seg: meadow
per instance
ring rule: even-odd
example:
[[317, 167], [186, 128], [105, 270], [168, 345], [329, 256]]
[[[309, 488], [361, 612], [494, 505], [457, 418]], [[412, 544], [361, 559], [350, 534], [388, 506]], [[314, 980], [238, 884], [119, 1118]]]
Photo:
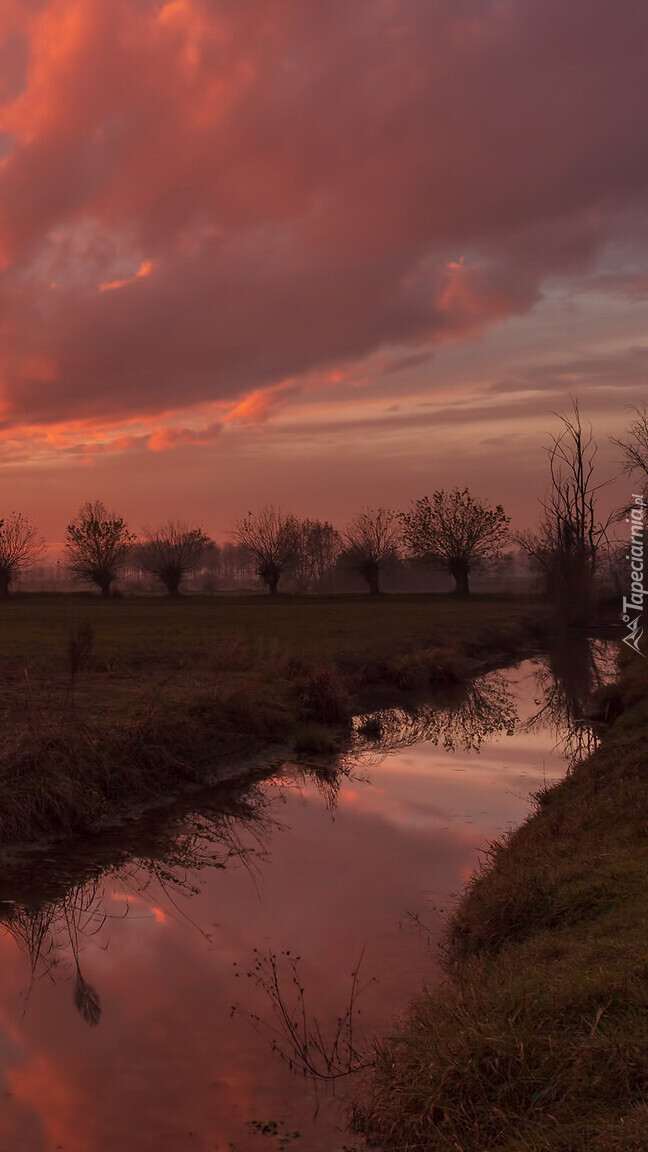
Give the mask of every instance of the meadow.
[[357, 661], [373, 659], [425, 642], [443, 645], [466, 641], [472, 632], [486, 625], [504, 626], [537, 609], [536, 598], [474, 593], [468, 600], [449, 595], [392, 594], [379, 597], [352, 595], [271, 597], [251, 594], [193, 595], [174, 600], [164, 597], [115, 597], [107, 602], [92, 594], [48, 595], [17, 595], [1, 606], [2, 658], [55, 661], [72, 630], [81, 625], [92, 625], [105, 656], [133, 660], [156, 660], [181, 656], [201, 657], [220, 643], [236, 641], [252, 647], [277, 642], [309, 656], [326, 656]]

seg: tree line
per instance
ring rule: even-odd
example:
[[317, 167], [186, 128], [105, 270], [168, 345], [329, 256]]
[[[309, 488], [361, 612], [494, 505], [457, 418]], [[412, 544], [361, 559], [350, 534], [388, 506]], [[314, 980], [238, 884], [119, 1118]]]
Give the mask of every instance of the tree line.
[[[230, 532], [231, 541], [249, 562], [271, 596], [277, 595], [281, 581], [288, 576], [299, 591], [322, 583], [337, 565], [357, 571], [372, 595], [379, 595], [384, 570], [401, 556], [451, 575], [458, 595], [469, 594], [471, 576], [498, 563], [512, 539], [522, 548], [541, 579], [547, 596], [570, 613], [586, 612], [594, 580], [605, 548], [615, 562], [607, 532], [614, 517], [600, 519], [597, 501], [602, 484], [594, 478], [596, 447], [591, 428], [583, 425], [576, 401], [570, 414], [560, 416], [560, 429], [548, 446], [549, 484], [538, 529], [511, 538], [510, 520], [501, 504], [493, 506], [464, 489], [438, 490], [414, 501], [407, 512], [384, 507], [364, 508], [339, 529], [327, 521], [297, 517], [270, 505], [235, 520]], [[64, 549], [67, 568], [78, 580], [97, 587], [107, 599], [127, 565], [134, 565], [153, 576], [171, 597], [179, 596], [184, 579], [198, 570], [216, 546], [201, 526], [173, 520], [135, 536], [124, 519], [99, 501], [86, 502], [67, 526]], [[8, 597], [12, 583], [34, 565], [46, 546], [34, 526], [22, 513], [13, 512], [0, 521], [0, 598]], [[648, 409], [637, 409], [625, 437], [615, 441], [626, 473], [639, 476], [644, 488], [648, 488]]]
[[[446, 570], [454, 576], [458, 593], [468, 594], [470, 572], [498, 559], [507, 540], [509, 520], [500, 504], [493, 509], [464, 490], [440, 491], [415, 502], [410, 512], [400, 512], [384, 507], [362, 509], [340, 531], [329, 522], [287, 514], [270, 504], [233, 522], [230, 537], [254, 567], [255, 573], [273, 597], [277, 595], [281, 579], [290, 576], [295, 586], [302, 591], [321, 583], [340, 563], [360, 573], [370, 593], [378, 596], [385, 567], [404, 554]], [[102, 597], [108, 598], [127, 565], [134, 565], [155, 577], [170, 597], [178, 597], [184, 578], [199, 570], [210, 550], [216, 547], [201, 526], [171, 520], [156, 529], [146, 528], [137, 537], [123, 518], [97, 500], [85, 503], [67, 526], [64, 551], [67, 568], [74, 577], [99, 589]], [[12, 582], [33, 566], [45, 547], [33, 525], [21, 513], [12, 513], [0, 525], [0, 597], [8, 597]]]

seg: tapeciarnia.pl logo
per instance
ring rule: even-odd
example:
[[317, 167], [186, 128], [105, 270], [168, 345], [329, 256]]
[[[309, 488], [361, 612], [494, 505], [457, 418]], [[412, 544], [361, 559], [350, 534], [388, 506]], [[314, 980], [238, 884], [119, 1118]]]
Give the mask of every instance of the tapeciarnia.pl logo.
[[646, 505], [642, 494], [632, 494], [635, 504], [626, 520], [630, 525], [630, 552], [625, 556], [630, 562], [630, 573], [631, 577], [630, 596], [624, 596], [622, 604], [622, 620], [628, 627], [628, 633], [623, 639], [624, 643], [640, 655], [645, 656], [639, 645], [644, 630], [641, 624], [643, 608], [643, 599], [646, 593], [644, 587], [644, 538]]

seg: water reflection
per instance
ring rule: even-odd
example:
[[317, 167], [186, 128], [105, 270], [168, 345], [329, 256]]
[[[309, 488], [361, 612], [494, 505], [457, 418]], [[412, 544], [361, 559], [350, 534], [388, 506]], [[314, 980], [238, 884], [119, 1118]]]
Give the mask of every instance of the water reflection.
[[441, 706], [438, 698], [412, 709], [386, 709], [356, 718], [353, 753], [373, 751], [384, 755], [421, 743], [437, 744], [448, 751], [462, 750], [478, 752], [484, 742], [499, 734], [512, 735], [518, 718], [515, 698], [510, 686], [510, 676], [502, 672], [495, 672], [463, 686], [444, 698]]
[[[350, 1145], [339, 1097], [317, 1095], [312, 1080], [339, 1076], [362, 1063], [372, 1032], [382, 1032], [420, 986], [435, 978], [435, 956], [407, 920], [411, 912], [436, 940], [447, 903], [461, 888], [485, 843], [528, 812], [528, 794], [565, 767], [554, 747], [562, 697], [555, 689], [561, 665], [556, 659], [483, 678], [440, 706], [428, 703], [407, 711], [381, 711], [356, 723], [356, 759], [310, 765], [279, 764], [254, 784], [216, 791], [170, 816], [145, 816], [129, 830], [97, 838], [86, 856], [81, 849], [30, 861], [31, 886], [18, 869], [4, 875], [1, 906], [0, 1061], [5, 1104], [0, 1111], [0, 1148], [47, 1152], [59, 1145], [67, 1152], [152, 1152], [189, 1147], [208, 1152], [277, 1147], [287, 1133], [308, 1152], [338, 1152]], [[538, 707], [538, 673], [546, 677], [548, 699]]]
[[599, 720], [592, 715], [592, 703], [596, 692], [614, 675], [615, 663], [609, 645], [604, 642], [591, 639], [578, 630], [558, 634], [549, 649], [546, 659], [539, 663], [536, 676], [538, 689], [537, 712], [526, 722], [530, 730], [549, 729], [554, 735], [558, 746], [570, 768], [588, 757], [599, 745], [601, 728]]
[[[0, 923], [29, 961], [29, 982], [23, 998], [28, 1001], [35, 982], [46, 976], [53, 980], [73, 980], [73, 1003], [86, 1025], [98, 1026], [103, 1011], [98, 990], [84, 978], [81, 963], [82, 952], [95, 936], [99, 935], [109, 919], [121, 919], [133, 914], [133, 909], [163, 921], [170, 915], [179, 917], [211, 943], [212, 936], [193, 920], [179, 901], [200, 893], [199, 874], [204, 868], [225, 870], [234, 860], [245, 867], [253, 879], [267, 855], [267, 838], [282, 825], [267, 812], [268, 794], [254, 784], [245, 795], [221, 791], [217, 809], [211, 816], [205, 812], [184, 815], [181, 827], [163, 828], [152, 844], [154, 854], [134, 857], [123, 864], [106, 867], [102, 875], [67, 887], [61, 895], [31, 906], [8, 900], [0, 906]], [[118, 913], [113, 910], [115, 902], [122, 907]]]

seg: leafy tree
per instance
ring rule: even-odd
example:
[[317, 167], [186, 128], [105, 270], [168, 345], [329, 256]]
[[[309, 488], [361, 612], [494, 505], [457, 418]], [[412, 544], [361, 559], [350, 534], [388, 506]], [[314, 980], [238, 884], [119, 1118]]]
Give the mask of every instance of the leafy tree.
[[436, 490], [431, 499], [426, 496], [414, 502], [412, 511], [401, 514], [404, 539], [413, 557], [444, 568], [454, 577], [457, 595], [469, 595], [469, 576], [474, 570], [499, 559], [507, 541], [510, 518], [505, 515], [502, 505], [491, 506], [475, 497], [466, 489]]
[[67, 527], [65, 549], [69, 569], [81, 580], [98, 586], [104, 599], [110, 596], [111, 586], [121, 571], [135, 539], [122, 518], [107, 510], [102, 501], [85, 503]]
[[387, 508], [380, 507], [376, 509], [366, 508], [349, 521], [344, 529], [343, 536], [348, 546], [346, 556], [351, 567], [355, 568], [367, 583], [371, 594], [377, 596], [380, 592], [380, 577], [387, 563], [397, 557], [400, 534], [397, 513]]
[[26, 517], [20, 513], [12, 512], [4, 520], [0, 520], [0, 598], [5, 599], [9, 596], [11, 583], [19, 576], [30, 568], [44, 548], [44, 541], [39, 537], [36, 529]]
[[200, 527], [189, 527], [186, 523], [179, 521], [169, 521], [158, 529], [145, 528], [142, 534], [142, 541], [139, 551], [140, 562], [143, 568], [156, 577], [166, 589], [169, 596], [175, 598], [180, 595], [180, 586], [183, 579], [200, 567], [205, 551], [212, 542]]
[[285, 514], [271, 505], [263, 508], [255, 514], [249, 513], [235, 523], [231, 533], [236, 543], [244, 547], [254, 560], [257, 575], [267, 585], [270, 595], [277, 595], [279, 581], [286, 571], [292, 568], [298, 555], [300, 534], [299, 522], [295, 516]]

